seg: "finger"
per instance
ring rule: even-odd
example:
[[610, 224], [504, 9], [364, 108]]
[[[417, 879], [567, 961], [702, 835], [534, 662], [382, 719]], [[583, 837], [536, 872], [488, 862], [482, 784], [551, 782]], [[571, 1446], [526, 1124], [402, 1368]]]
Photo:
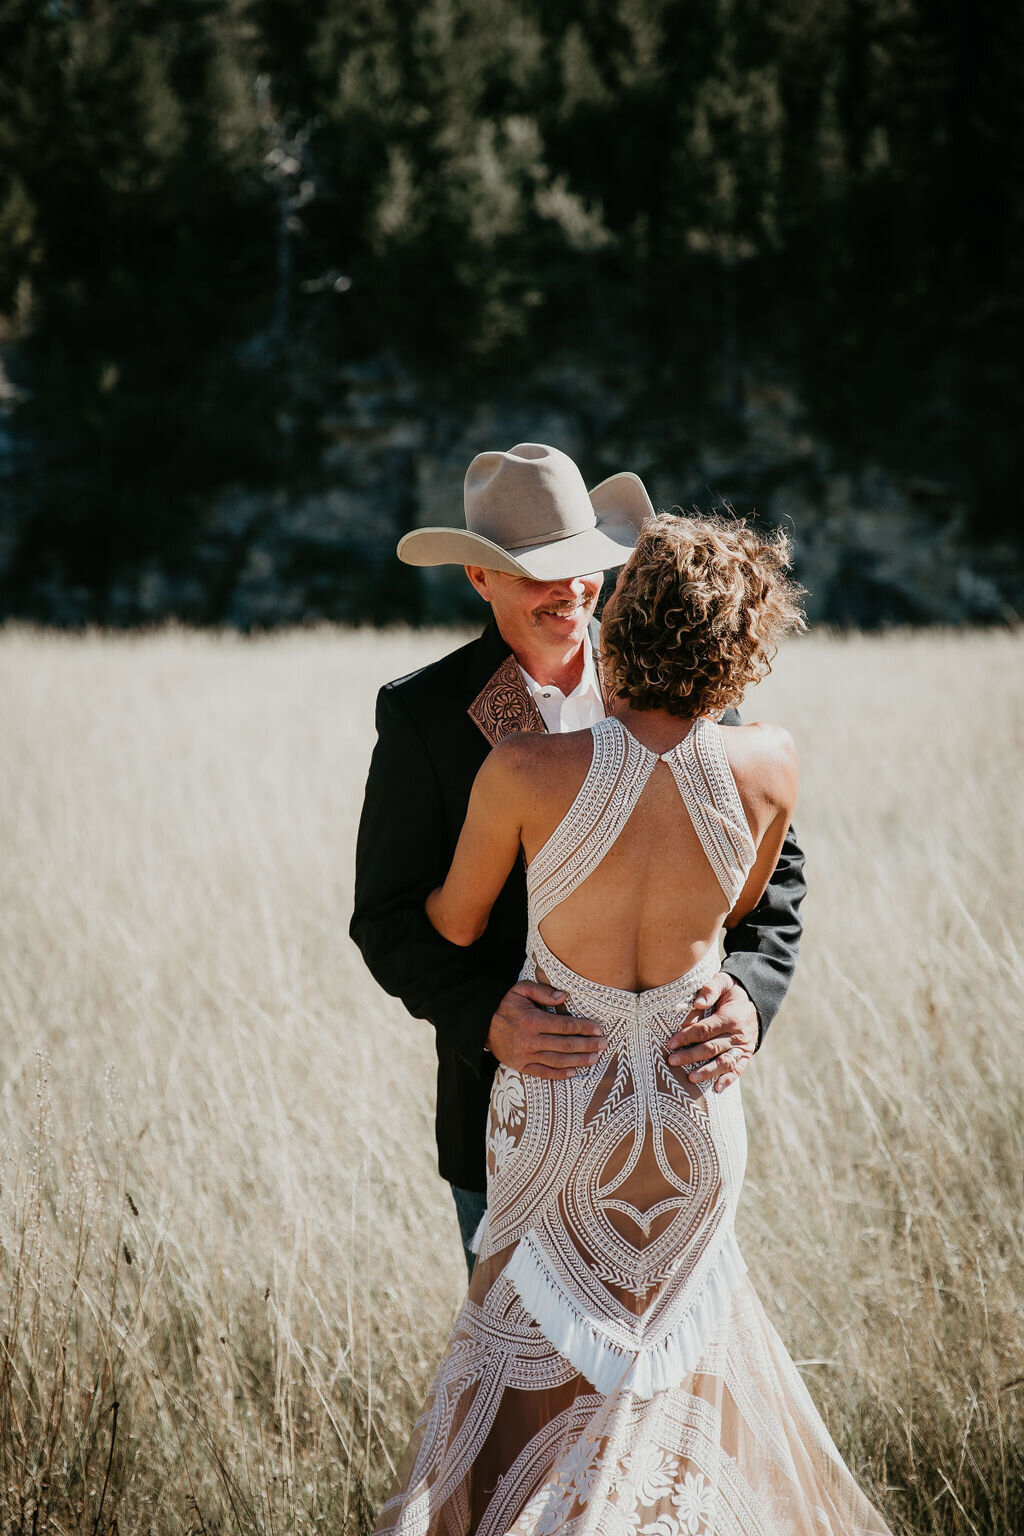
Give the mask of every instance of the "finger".
[[705, 1037], [674, 1048], [688, 1051], [695, 1056], [711, 1052], [720, 1054], [728, 1048], [747, 1054], [752, 1053], [757, 1044], [756, 1016], [752, 1019], [742, 1018], [738, 1020], [714, 1016], [706, 1022], [707, 1033]]
[[557, 1006], [566, 1000], [567, 995], [564, 991], [538, 982], [523, 981], [516, 983], [512, 991], [543, 1008]]
[[726, 1073], [740, 1070], [746, 1059], [745, 1055], [732, 1050], [724, 1052], [714, 1059], [701, 1064], [689, 1072], [690, 1081], [696, 1083], [716, 1080]]
[[532, 1057], [560, 1057], [560, 1055], [583, 1055], [596, 1059], [605, 1048], [595, 1040], [586, 1040], [580, 1035], [539, 1035], [525, 1047]]
[[524, 1074], [548, 1080], [567, 1080], [575, 1076], [577, 1068], [568, 1069], [554, 1068], [539, 1062], [531, 1062], [520, 1069]]
[[723, 1002], [720, 1008], [699, 1018], [688, 1019], [680, 1030], [665, 1042], [667, 1049], [677, 1049], [696, 1044], [716, 1038], [721, 1038], [742, 1046], [753, 1046], [757, 1038], [756, 1012], [751, 1008], [745, 1008], [730, 998]]
[[739, 1081], [752, 1059], [752, 1051], [733, 1051], [730, 1066], [715, 1079], [715, 1090], [719, 1091]]
[[540, 1061], [541, 1066], [551, 1066], [559, 1072], [577, 1072], [583, 1066], [592, 1066], [599, 1058], [599, 1051], [567, 1051], [538, 1049], [535, 1045], [530, 1054], [530, 1061]]
[[671, 1065], [685, 1067], [692, 1070], [713, 1060], [728, 1048], [729, 1040], [722, 1038], [715, 1040], [680, 1048], [669, 1053], [668, 1058]]
[[602, 1026], [595, 1021], [570, 1015], [553, 1015], [538, 1011], [538, 1019], [542, 1021], [541, 1032], [548, 1034], [578, 1036], [582, 1035], [603, 1040], [606, 1038]]
[[709, 1024], [720, 1028], [724, 1025], [731, 1027], [742, 1019], [744, 1012], [743, 1007], [732, 993], [725, 993], [702, 1011], [695, 1022]]
[[[714, 1076], [716, 1072], [723, 1072], [728, 1064], [727, 1060], [724, 1067], [721, 1060], [725, 1054], [725, 1048], [720, 1051], [714, 1051], [711, 1055], [705, 1054], [697, 1060], [682, 1061], [681, 1065], [688, 1072], [691, 1083], [703, 1082]], [[696, 1076], [701, 1072], [706, 1076], [702, 1078]]]
[[712, 1016], [707, 1019], [694, 1020], [666, 1041], [666, 1049], [676, 1050], [701, 1046], [713, 1039], [727, 1037], [729, 1031], [723, 1028], [723, 1021], [718, 1016]]
[[678, 1029], [665, 1043], [666, 1050], [679, 1048], [682, 1044], [693, 1043], [695, 1025], [700, 1032], [699, 1038], [703, 1038], [704, 1023], [700, 1012], [692, 1009], [687, 1009]]
[[719, 972], [707, 983], [700, 988], [694, 998], [692, 1006], [695, 1010], [703, 1010], [715, 1004], [732, 983], [732, 979], [726, 972]]

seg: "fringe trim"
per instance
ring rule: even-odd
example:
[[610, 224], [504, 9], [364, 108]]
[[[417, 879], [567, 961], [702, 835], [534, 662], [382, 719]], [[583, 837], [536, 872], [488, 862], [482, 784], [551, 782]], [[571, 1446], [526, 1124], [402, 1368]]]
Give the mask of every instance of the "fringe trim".
[[625, 1389], [644, 1400], [669, 1387], [676, 1387], [695, 1369], [711, 1340], [736, 1285], [747, 1271], [733, 1233], [724, 1240], [722, 1250], [696, 1301], [670, 1333], [655, 1342], [632, 1349], [614, 1342], [597, 1321], [583, 1314], [556, 1277], [529, 1232], [519, 1242], [504, 1272], [528, 1313], [554, 1348], [603, 1394]]
[[482, 1244], [487, 1222], [487, 1211], [485, 1210], [484, 1214], [479, 1223], [468, 1245], [469, 1251], [478, 1256]]

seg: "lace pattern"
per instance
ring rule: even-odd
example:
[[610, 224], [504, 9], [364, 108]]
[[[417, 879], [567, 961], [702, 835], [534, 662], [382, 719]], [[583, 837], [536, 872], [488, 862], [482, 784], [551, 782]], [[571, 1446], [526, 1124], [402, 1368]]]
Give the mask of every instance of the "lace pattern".
[[658, 760], [668, 765], [711, 866], [731, 906], [735, 903], [757, 855], [718, 725], [699, 717], [677, 747], [656, 755], [631, 735], [616, 717], [610, 716], [592, 728], [593, 752], [588, 774], [565, 818], [531, 862], [527, 873], [531, 919], [536, 926], [585, 880], [609, 850], [630, 817]]
[[705, 719], [697, 719], [689, 733], [670, 753], [664, 755], [710, 863], [732, 908], [737, 900], [756, 857], [756, 851], [726, 753], [720, 728]]
[[[487, 1135], [488, 1202], [471, 1286], [377, 1531], [403, 1536], [843, 1536], [888, 1536], [885, 1525], [857, 1488], [747, 1280], [733, 1225], [747, 1156], [740, 1086], [716, 1093], [670, 1066], [664, 1047], [719, 964], [712, 948], [681, 978], [635, 994], [579, 976], [547, 948], [538, 926], [597, 867], [631, 815], [658, 759], [612, 718], [593, 729], [593, 756], [584, 784], [563, 821], [528, 868], [528, 950], [522, 973], [564, 989], [569, 1013], [602, 1022], [609, 1047], [569, 1080], [550, 1081], [501, 1067], [494, 1078]], [[755, 852], [717, 725], [698, 720], [680, 746], [663, 755], [730, 906], [742, 889]]]

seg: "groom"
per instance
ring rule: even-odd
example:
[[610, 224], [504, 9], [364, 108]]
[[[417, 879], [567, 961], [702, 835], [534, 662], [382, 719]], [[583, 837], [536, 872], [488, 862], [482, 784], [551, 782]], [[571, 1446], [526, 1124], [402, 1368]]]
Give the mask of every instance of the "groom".
[[[638, 476], [615, 474], [588, 493], [575, 463], [553, 447], [522, 443], [507, 453], [483, 453], [471, 462], [465, 484], [466, 529], [424, 528], [406, 535], [398, 545], [399, 558], [412, 565], [459, 564], [492, 611], [483, 635], [439, 661], [383, 687], [377, 699], [377, 732], [358, 835], [352, 936], [380, 986], [435, 1026], [438, 1061], [436, 1130], [441, 1175], [452, 1185], [464, 1246], [486, 1210], [484, 1142], [490, 1086], [497, 1063], [542, 1077], [566, 1077], [606, 1048], [599, 1024], [549, 1011], [564, 995], [538, 983], [515, 981], [526, 950], [526, 891], [523, 865], [517, 865], [495, 905], [486, 934], [468, 949], [441, 939], [425, 917], [424, 899], [448, 872], [475, 775], [491, 747], [507, 735], [524, 731], [570, 731], [590, 727], [606, 714], [600, 663], [600, 630], [592, 618], [605, 571], [625, 563], [652, 505]], [[805, 892], [802, 854], [790, 830], [768, 889], [755, 911], [726, 933], [724, 969], [698, 994], [692, 1019], [666, 1045], [672, 1065], [683, 1065], [694, 1082], [712, 1080], [721, 1089], [739, 1076], [785, 997], [795, 966], [801, 929], [798, 908]]]

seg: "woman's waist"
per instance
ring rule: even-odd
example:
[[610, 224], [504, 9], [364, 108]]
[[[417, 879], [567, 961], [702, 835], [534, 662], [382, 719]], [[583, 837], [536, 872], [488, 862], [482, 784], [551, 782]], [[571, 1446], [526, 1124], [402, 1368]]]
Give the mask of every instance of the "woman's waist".
[[696, 993], [718, 972], [720, 962], [717, 945], [711, 945], [685, 972], [657, 986], [633, 990], [604, 983], [579, 973], [552, 952], [534, 926], [528, 934], [528, 950], [521, 977], [538, 980], [567, 993], [567, 1000], [563, 1010], [577, 1016], [594, 1018], [601, 1022], [623, 1022], [641, 1020], [653, 1026], [671, 1024], [673, 1029], [680, 1027], [679, 1015], [689, 1011]]

